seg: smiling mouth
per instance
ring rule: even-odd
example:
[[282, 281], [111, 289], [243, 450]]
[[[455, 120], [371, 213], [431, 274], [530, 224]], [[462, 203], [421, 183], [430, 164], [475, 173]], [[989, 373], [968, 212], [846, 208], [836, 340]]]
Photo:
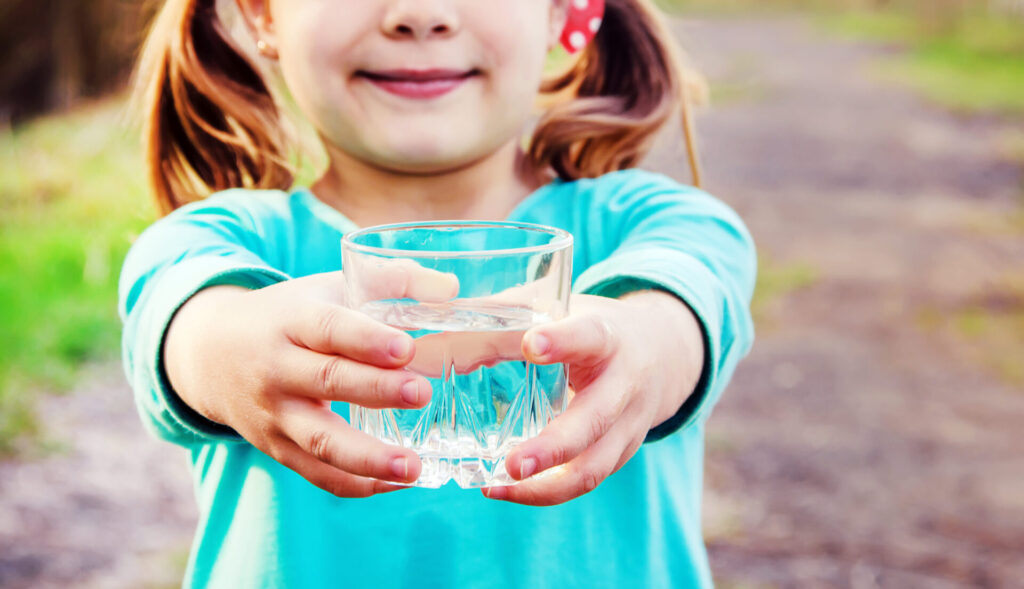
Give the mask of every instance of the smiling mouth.
[[480, 73], [478, 69], [465, 70], [437, 69], [416, 70], [410, 69], [398, 69], [394, 70], [373, 71], [359, 70], [356, 75], [379, 81], [395, 81], [424, 83], [438, 81], [451, 81], [469, 78]]
[[392, 94], [406, 98], [423, 99], [433, 98], [446, 94], [459, 87], [469, 80], [482, 73], [477, 69], [467, 70], [436, 69], [422, 70], [402, 69], [402, 70], [369, 71], [361, 70], [356, 72], [356, 77], [366, 79], [375, 86]]

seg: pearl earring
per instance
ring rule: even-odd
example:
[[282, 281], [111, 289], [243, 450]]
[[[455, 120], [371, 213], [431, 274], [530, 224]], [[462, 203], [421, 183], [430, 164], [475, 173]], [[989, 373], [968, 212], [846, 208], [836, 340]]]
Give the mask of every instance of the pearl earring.
[[273, 59], [277, 57], [276, 51], [263, 39], [258, 39], [256, 43], [256, 47], [259, 53], [265, 57]]

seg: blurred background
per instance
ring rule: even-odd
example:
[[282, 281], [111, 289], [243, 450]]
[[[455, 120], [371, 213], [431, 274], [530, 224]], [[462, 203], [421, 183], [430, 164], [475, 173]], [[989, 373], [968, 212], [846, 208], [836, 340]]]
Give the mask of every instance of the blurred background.
[[[720, 587], [1012, 587], [1024, 580], [1024, 464], [1020, 426], [1024, 421], [1024, 0], [660, 0], [674, 32], [711, 84], [711, 103], [697, 117], [708, 190], [732, 205], [748, 223], [760, 249], [760, 273], [753, 307], [759, 338], [709, 422], [704, 522], [714, 574]], [[0, 0], [0, 587], [171, 587], [179, 584], [196, 518], [184, 454], [143, 433], [118, 365], [117, 274], [133, 237], [155, 218], [143, 177], [138, 129], [124, 111], [128, 74], [154, 3], [102, 0], [89, 2]], [[644, 166], [689, 181], [677, 128], [668, 129]]]

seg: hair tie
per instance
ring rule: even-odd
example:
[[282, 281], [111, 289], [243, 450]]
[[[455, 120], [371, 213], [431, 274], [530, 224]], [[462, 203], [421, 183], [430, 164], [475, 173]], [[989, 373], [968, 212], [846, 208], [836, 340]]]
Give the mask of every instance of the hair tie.
[[600, 27], [605, 10], [605, 0], [570, 0], [570, 8], [568, 14], [567, 22], [560, 39], [561, 43], [571, 55], [584, 48], [593, 39]]

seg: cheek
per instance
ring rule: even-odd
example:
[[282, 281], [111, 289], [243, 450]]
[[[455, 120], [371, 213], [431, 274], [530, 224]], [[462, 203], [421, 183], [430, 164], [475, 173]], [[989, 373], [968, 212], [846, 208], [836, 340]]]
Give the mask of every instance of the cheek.
[[496, 103], [495, 116], [506, 116], [520, 118], [532, 114], [541, 81], [546, 60], [545, 42], [543, 38], [531, 39], [516, 38], [506, 30], [497, 30], [482, 42], [487, 43], [487, 53], [493, 57], [495, 63], [490, 64], [492, 75], [492, 98]]
[[546, 12], [533, 2], [521, 2], [517, 1], [502, 5], [506, 7], [497, 14], [491, 14], [486, 17], [475, 18], [472, 24], [475, 36], [484, 47], [487, 55], [496, 62], [491, 65], [494, 69], [504, 71], [524, 82], [539, 78], [544, 66], [547, 52], [547, 40], [546, 35], [547, 17]]
[[350, 14], [348, 18], [338, 18], [338, 10], [330, 10], [330, 2], [306, 2], [289, 11], [287, 19], [278, 23], [279, 63], [285, 84], [303, 113], [315, 123], [330, 123], [323, 119], [347, 101], [339, 100], [345, 90], [346, 74], [344, 56], [350, 55], [361, 25], [357, 21], [357, 14]]

